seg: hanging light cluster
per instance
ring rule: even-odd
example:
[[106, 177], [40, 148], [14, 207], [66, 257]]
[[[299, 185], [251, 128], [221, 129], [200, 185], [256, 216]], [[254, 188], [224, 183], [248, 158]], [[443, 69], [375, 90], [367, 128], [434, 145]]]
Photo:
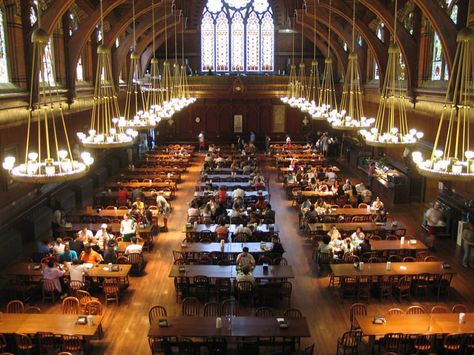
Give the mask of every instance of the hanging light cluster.
[[110, 60], [110, 50], [103, 45], [104, 38], [103, 11], [102, 0], [100, 1], [102, 44], [97, 47], [98, 61], [96, 75], [96, 79], [90, 129], [87, 133], [78, 132], [77, 135], [84, 147], [95, 149], [116, 148], [121, 148], [133, 145], [138, 132], [131, 128], [127, 128], [126, 122], [120, 118], [120, 112], [112, 74], [112, 70]]
[[[473, 114], [474, 94], [474, 31], [467, 27], [460, 31], [457, 37], [458, 44], [452, 71], [449, 81], [444, 104], [432, 152], [430, 158], [425, 160], [421, 152], [417, 151], [412, 153], [412, 157], [417, 166], [419, 173], [425, 176], [442, 180], [453, 180], [474, 181], [474, 149], [471, 145], [470, 140], [471, 133], [470, 128]], [[441, 140], [444, 134], [444, 149]]]
[[394, 13], [394, 29], [393, 40], [388, 51], [388, 63], [378, 111], [374, 128], [369, 129], [362, 129], [360, 132], [364, 139], [367, 145], [387, 148], [392, 147], [412, 145], [423, 137], [423, 132], [420, 132], [413, 128], [409, 129], [405, 104], [405, 90], [400, 79], [401, 68], [400, 63], [400, 49], [397, 43], [397, 0], [395, 0]]
[[[285, 96], [280, 97], [280, 99], [283, 103], [288, 104], [293, 107], [297, 107], [295, 105], [296, 100], [299, 98], [298, 89], [299, 85], [297, 81], [297, 71], [295, 61], [295, 30], [293, 27], [292, 32], [292, 56], [289, 75], [289, 82], [287, 87], [287, 91]], [[296, 20], [296, 15], [295, 18]]]
[[[146, 91], [141, 89], [141, 74], [140, 57], [136, 50], [136, 25], [135, 4], [135, 0], [132, 0], [133, 39], [133, 49], [130, 55], [130, 65], [129, 76], [126, 99], [125, 103], [124, 116], [120, 117], [119, 123], [121, 126], [128, 127], [138, 130], [147, 130], [155, 127], [157, 122], [159, 122], [159, 118], [153, 110], [148, 110], [146, 106], [145, 99]], [[152, 12], [154, 12], [153, 3], [152, 5]]]
[[49, 41], [48, 33], [41, 29], [40, 14], [40, 9], [38, 4], [38, 27], [32, 34], [33, 51], [31, 80], [25, 155], [24, 162], [16, 165], [16, 158], [11, 156], [4, 157], [3, 168], [9, 171], [10, 176], [15, 180], [21, 182], [41, 184], [59, 182], [80, 178], [86, 174], [90, 166], [94, 161], [89, 152], [80, 153], [81, 161], [75, 159], [79, 158], [73, 156], [71, 149], [62, 106], [57, 88], [54, 82], [54, 63], [51, 73], [45, 63], [49, 62], [53, 63], [50, 51], [44, 50]]
[[351, 52], [348, 58], [349, 60], [346, 74], [344, 82], [341, 103], [341, 109], [340, 113], [335, 110], [331, 111], [328, 117], [328, 121], [334, 129], [350, 131], [350, 130], [355, 131], [364, 128], [368, 128], [375, 123], [375, 118], [366, 118], [364, 115], [362, 93], [358, 68], [358, 57], [356, 52], [355, 54], [355, 32], [356, 0], [353, 0], [352, 36], [352, 43]]

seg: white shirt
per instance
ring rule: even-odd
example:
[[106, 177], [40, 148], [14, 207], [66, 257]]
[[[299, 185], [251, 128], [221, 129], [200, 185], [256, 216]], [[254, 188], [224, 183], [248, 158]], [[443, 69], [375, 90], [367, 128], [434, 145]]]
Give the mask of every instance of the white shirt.
[[71, 281], [78, 281], [83, 282], [83, 276], [86, 269], [84, 265], [71, 265], [69, 272]]
[[134, 221], [131, 219], [127, 219], [129, 220], [122, 220], [121, 223], [121, 233], [124, 234], [128, 234], [135, 233]]
[[131, 244], [127, 246], [125, 250], [124, 255], [128, 255], [134, 253], [141, 253], [142, 251], [142, 246], [138, 244]]
[[239, 188], [235, 190], [234, 190], [232, 194], [233, 199], [235, 199], [239, 197], [243, 199], [245, 198], [245, 191], [243, 189]]
[[51, 267], [47, 267], [43, 270], [42, 274], [44, 279], [52, 280], [54, 284], [55, 289], [59, 292], [60, 292], [61, 294], [62, 290], [61, 284], [59, 279], [64, 275], [64, 271], [60, 270], [59, 269], [54, 267], [50, 268]]
[[290, 144], [291, 142], [291, 138], [288, 136], [286, 139], [286, 144]]
[[54, 254], [60, 254], [64, 252], [65, 244], [62, 243], [58, 245], [58, 244], [55, 243], [53, 247], [53, 250]]
[[252, 236], [252, 232], [249, 228], [241, 225], [237, 227], [234, 232], [234, 235], [236, 235], [240, 233], [243, 233], [249, 236]]
[[328, 181], [332, 181], [336, 180], [337, 176], [336, 175], [333, 171], [330, 171], [326, 173], [326, 178], [327, 176]]
[[78, 233], [79, 238], [83, 241], [86, 241], [93, 237], [93, 233], [92, 231], [87, 229], [86, 232], [83, 232], [83, 230], [80, 230]]
[[249, 253], [246, 254], [242, 253], [237, 256], [236, 263], [242, 268], [248, 266], [253, 268], [253, 267], [255, 264], [255, 260], [253, 256]]

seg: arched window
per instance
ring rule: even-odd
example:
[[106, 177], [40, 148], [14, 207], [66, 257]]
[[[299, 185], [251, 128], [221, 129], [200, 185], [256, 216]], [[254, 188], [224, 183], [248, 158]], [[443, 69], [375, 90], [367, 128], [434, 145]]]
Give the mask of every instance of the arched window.
[[8, 63], [6, 47], [6, 36], [5, 27], [4, 14], [2, 9], [0, 8], [0, 83], [6, 83], [10, 81], [8, 67]]
[[84, 81], [83, 71], [82, 58], [83, 57], [79, 57], [76, 68], [76, 81]]
[[50, 37], [48, 42], [46, 46], [44, 47], [43, 62], [44, 75], [40, 79], [41, 81], [46, 83], [51, 86], [55, 86], [56, 85], [54, 73], [55, 73], [54, 68], [54, 57], [53, 52], [54, 54], [53, 47], [51, 37]]
[[219, 72], [239, 71], [252, 72], [266, 72], [274, 70], [274, 44], [275, 32], [273, 14], [268, 0], [207, 0], [201, 19], [201, 70]]

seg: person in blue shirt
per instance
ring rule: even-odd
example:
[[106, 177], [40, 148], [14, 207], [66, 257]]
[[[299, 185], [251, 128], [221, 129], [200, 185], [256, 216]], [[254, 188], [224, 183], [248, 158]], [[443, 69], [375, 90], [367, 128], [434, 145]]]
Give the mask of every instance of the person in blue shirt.
[[64, 248], [64, 252], [59, 255], [59, 263], [70, 262], [72, 262], [73, 259], [77, 259], [78, 257], [76, 251], [70, 249], [70, 248], [69, 244], [66, 244]]

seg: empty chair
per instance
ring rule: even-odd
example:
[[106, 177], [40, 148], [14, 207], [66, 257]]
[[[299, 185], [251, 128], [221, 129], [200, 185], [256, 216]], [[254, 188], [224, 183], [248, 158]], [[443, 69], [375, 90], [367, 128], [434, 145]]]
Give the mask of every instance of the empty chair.
[[25, 308], [25, 312], [23, 313], [32, 314], [41, 314], [42, 312], [40, 308], [35, 306], [29, 306]]
[[419, 334], [415, 337], [413, 345], [414, 350], [416, 350], [417, 354], [426, 354], [424, 353], [430, 354], [433, 352], [434, 348], [435, 341], [435, 337], [431, 334]]
[[188, 297], [183, 300], [182, 307], [182, 315], [185, 316], [199, 316], [200, 314], [200, 304], [198, 299], [194, 297]]
[[403, 315], [405, 313], [402, 309], [398, 308], [392, 308], [387, 311], [388, 316], [389, 315]]
[[230, 279], [226, 278], [221, 278], [216, 280], [215, 289], [217, 296], [218, 300], [224, 300], [230, 298], [232, 291], [232, 285]]
[[379, 354], [381, 353], [385, 353], [390, 352], [399, 353], [402, 341], [403, 341], [404, 337], [405, 336], [401, 333], [387, 333], [380, 339], [379, 344]]
[[416, 259], [414, 257], [408, 256], [406, 257], [404, 257], [402, 261], [405, 262], [416, 262]]
[[464, 338], [464, 334], [456, 333], [451, 333], [453, 334], [448, 334], [444, 337], [443, 344], [444, 353], [447, 354], [460, 354]]
[[118, 307], [119, 303], [119, 298], [120, 290], [118, 280], [115, 278], [111, 278], [109, 279], [105, 279], [102, 284], [105, 297], [105, 301], [106, 305], [107, 305], [109, 301], [115, 301]]
[[19, 352], [25, 352], [29, 354], [30, 350], [34, 349], [33, 348], [33, 345], [30, 337], [24, 334], [19, 333], [14, 335], [17, 350], [19, 350]]
[[209, 292], [210, 286], [209, 279], [207, 276], [203, 275], [198, 275], [193, 278], [193, 287], [195, 291], [195, 294], [198, 299], [203, 301], [207, 301], [209, 297]]
[[96, 298], [91, 296], [89, 292], [84, 290], [74, 290], [76, 291], [72, 294], [79, 300], [80, 304], [80, 306], [83, 307], [90, 301], [95, 300], [99, 300]]
[[8, 344], [6, 338], [4, 334], [0, 334], [0, 351], [2, 351], [2, 352], [6, 350], [8, 346]]
[[220, 310], [220, 304], [217, 302], [209, 302], [204, 305], [203, 315], [206, 317], [217, 317], [221, 315]]
[[156, 322], [161, 318], [167, 317], [167, 312], [165, 308], [165, 307], [157, 305], [158, 306], [153, 306], [149, 311], [149, 323], [151, 324]]
[[356, 354], [362, 338], [362, 332], [359, 330], [351, 330], [344, 333], [337, 341], [337, 355], [344, 354], [348, 351], [353, 354]]
[[450, 313], [450, 311], [446, 306], [440, 305], [436, 305], [432, 307], [431, 312], [432, 313]]
[[237, 300], [242, 304], [244, 303], [251, 304], [252, 304], [254, 295], [254, 286], [252, 282], [248, 281], [238, 281], [236, 284], [235, 291]]
[[444, 294], [444, 295], [449, 296], [450, 291], [451, 287], [451, 283], [454, 275], [453, 273], [447, 273], [439, 276], [435, 281], [434, 287], [435, 287], [436, 292], [437, 296], [437, 300], [439, 300], [440, 296]]
[[229, 299], [228, 300], [224, 300], [221, 304], [221, 315], [224, 316], [239, 316], [239, 312], [238, 303], [235, 301], [237, 300]]
[[89, 315], [102, 315], [103, 313], [103, 307], [102, 303], [98, 300], [91, 300], [85, 305], [84, 310], [84, 314]]
[[468, 313], [468, 309], [466, 305], [462, 304], [457, 304], [453, 305], [451, 312], [454, 313]]
[[179, 302], [180, 299], [185, 299], [189, 294], [189, 286], [190, 286], [189, 282], [189, 278], [185, 277], [176, 277], [174, 278], [174, 282], [176, 297], [176, 302]]
[[439, 261], [439, 259], [435, 256], [426, 256], [424, 259], [425, 262], [432, 262]]
[[365, 298], [369, 300], [372, 288], [372, 280], [370, 276], [361, 276], [358, 278], [357, 291], [357, 299]]
[[416, 275], [413, 279], [413, 287], [415, 295], [415, 297], [417, 297], [421, 294], [423, 294], [425, 298], [426, 297], [428, 296], [428, 293], [430, 285], [430, 278], [431, 278], [430, 274], [426, 273]]
[[73, 335], [64, 335], [63, 338], [62, 343], [63, 341], [62, 348], [63, 350], [72, 353], [78, 352], [82, 352], [83, 350], [83, 341], [82, 337], [77, 336]]
[[388, 261], [393, 262], [400, 262], [402, 261], [402, 257], [399, 255], [390, 255], [388, 259]]
[[407, 309], [406, 314], [424, 314], [426, 313], [424, 308], [420, 306], [411, 306]]
[[22, 301], [18, 300], [13, 300], [9, 302], [6, 307], [6, 313], [24, 313], [25, 309], [25, 307]]
[[350, 312], [350, 316], [351, 330], [357, 329], [360, 327], [359, 326], [356, 320], [356, 316], [367, 316], [367, 308], [365, 304], [359, 303], [355, 303], [351, 305]]
[[400, 301], [403, 298], [409, 298], [410, 296], [411, 287], [412, 281], [410, 277], [405, 276], [401, 278], [400, 278], [396, 284], [394, 286], [394, 292], [398, 297]]
[[145, 265], [145, 261], [142, 253], [129, 253], [128, 256], [129, 263], [133, 266], [132, 267], [130, 271], [131, 273], [137, 275], [137, 274], [141, 274], [144, 269]]
[[258, 317], [265, 318], [274, 317], [274, 313], [272, 309], [268, 307], [258, 307], [255, 312], [255, 316]]
[[284, 318], [301, 318], [303, 317], [302, 312], [298, 309], [294, 308], [290, 308], [285, 311], [283, 315]]
[[53, 353], [57, 353], [60, 349], [61, 345], [60, 340], [57, 336], [52, 333], [48, 332], [39, 332], [35, 335], [38, 341], [39, 350], [40, 354], [47, 353], [45, 354]]
[[386, 240], [397, 240], [399, 239], [398, 236], [394, 235], [388, 235], [386, 238]]
[[288, 307], [290, 306], [292, 290], [293, 286], [291, 282], [287, 281], [282, 281], [278, 290], [280, 298], [280, 299], [284, 299], [287, 298], [288, 302]]
[[377, 288], [379, 293], [380, 299], [384, 298], [385, 297], [392, 298], [393, 288], [393, 278], [390, 276], [382, 276], [384, 277], [380, 278], [377, 284]]
[[171, 346], [168, 341], [167, 338], [153, 337], [148, 337], [149, 346], [152, 353], [152, 355], [165, 354], [170, 354], [171, 352]]
[[65, 314], [79, 314], [80, 312], [80, 305], [79, 300], [75, 297], [67, 297], [63, 299], [62, 304], [62, 313]]
[[288, 262], [286, 258], [284, 257], [278, 257], [274, 259], [273, 260], [272, 264], [275, 265], [288, 265]]

